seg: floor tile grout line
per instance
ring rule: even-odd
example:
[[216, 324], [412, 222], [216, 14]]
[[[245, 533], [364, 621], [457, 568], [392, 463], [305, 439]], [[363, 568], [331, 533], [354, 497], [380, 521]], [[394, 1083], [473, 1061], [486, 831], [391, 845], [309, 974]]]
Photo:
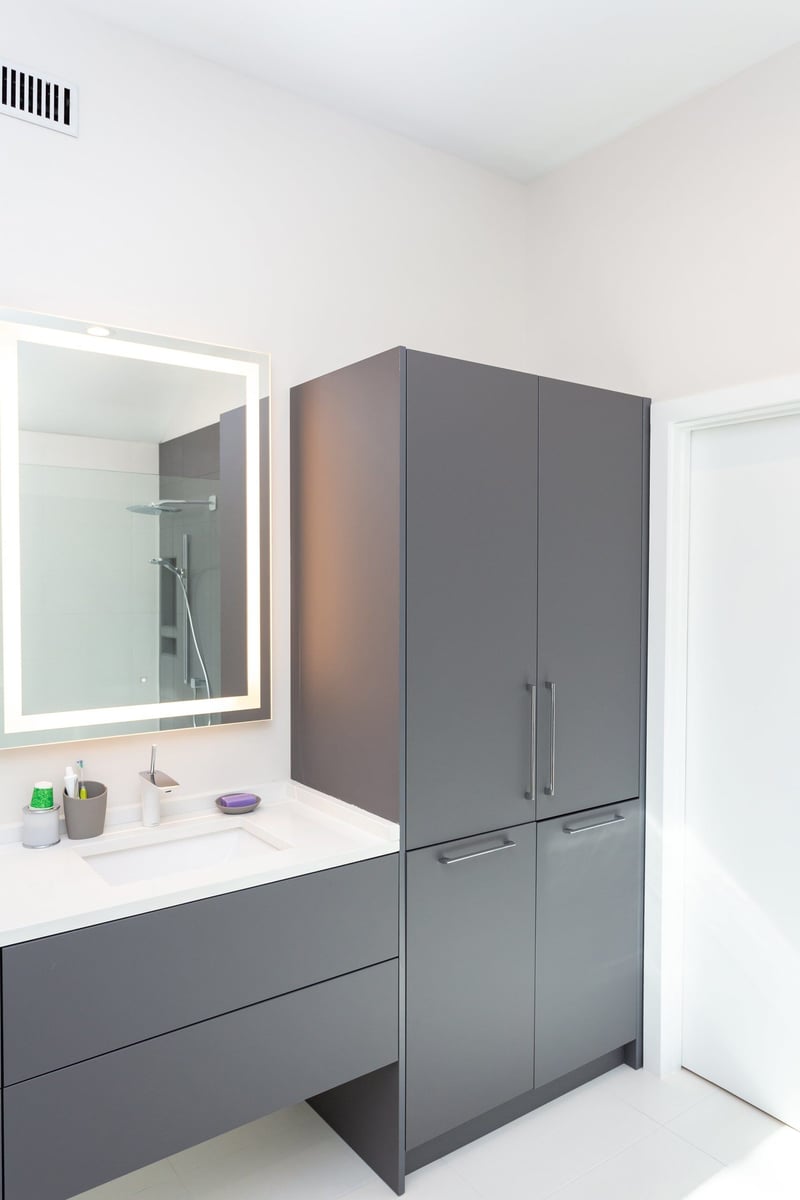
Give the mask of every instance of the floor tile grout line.
[[[492, 1196], [488, 1195], [471, 1180], [466, 1177], [458, 1168], [455, 1164], [450, 1163], [449, 1166], [460, 1181], [470, 1187], [480, 1200], [495, 1200]], [[543, 1196], [542, 1200], [546, 1200]]]
[[[559, 1187], [556, 1191], [542, 1194], [540, 1200], [558, 1200], [558, 1196], [577, 1183], [588, 1178], [601, 1166], [609, 1164], [622, 1157], [636, 1146], [640, 1145], [644, 1142], [655, 1138], [659, 1132], [667, 1131], [666, 1127], [662, 1126], [655, 1130], [611, 1156], [574, 1179]], [[721, 1162], [713, 1156], [688, 1142], [684, 1139], [679, 1139], [711, 1162], [726, 1170], [727, 1164]]]
[[570, 1180], [553, 1191], [544, 1194], [540, 1200], [554, 1200], [568, 1188], [591, 1176], [599, 1167], [604, 1166], [615, 1161], [634, 1147], [656, 1137], [659, 1130], [655, 1129], [602, 1161], [597, 1163], [593, 1167]]
[[668, 1128], [672, 1122], [676, 1121], [682, 1118], [690, 1111], [714, 1096], [714, 1093], [709, 1094], [707, 1093], [691, 1103], [687, 1108], [681, 1110], [681, 1112], [676, 1114], [670, 1118], [670, 1121], [665, 1123], [665, 1127]]
[[[537, 1200], [547, 1200], [569, 1186], [588, 1175], [597, 1168], [611, 1161], [634, 1146], [654, 1136], [662, 1127], [653, 1122], [656, 1127], [636, 1137], [621, 1149], [599, 1159], [589, 1169], [580, 1172], [563, 1183], [554, 1191], [547, 1191], [538, 1193]], [[466, 1178], [453, 1163], [453, 1168], [460, 1178], [476, 1191], [475, 1184]], [[483, 1192], [478, 1191], [483, 1200], [495, 1200], [495, 1196], [485, 1196]], [[647, 1116], [635, 1110], [639, 1116]]]
[[[446, 1163], [446, 1169], [451, 1172], [457, 1177], [458, 1181], [468, 1187], [475, 1200], [496, 1200], [496, 1196], [493, 1194], [488, 1195], [471, 1180], [464, 1175], [451, 1163]], [[435, 1161], [427, 1166], [445, 1165], [444, 1160], [433, 1160]], [[460, 1152], [457, 1150], [450, 1153], [456, 1155]], [[413, 1173], [409, 1178], [413, 1178]], [[470, 1200], [469, 1196], [466, 1200]]]
[[[354, 1195], [360, 1190], [362, 1190], [372, 1183], [372, 1179], [365, 1179], [353, 1188], [349, 1188], [330, 1197], [330, 1200], [345, 1200]], [[382, 1182], [377, 1175], [374, 1177]]]
[[170, 1158], [165, 1159], [167, 1160], [163, 1160], [174, 1178], [174, 1182], [183, 1185], [183, 1182]]
[[698, 1145], [687, 1137], [675, 1130], [665, 1126], [666, 1130], [685, 1144], [691, 1147], [695, 1150], [705, 1155], [725, 1168], [729, 1168], [736, 1165], [724, 1161]]
[[[686, 1108], [682, 1108], [679, 1112], [675, 1113], [666, 1120], [657, 1117], [645, 1109], [638, 1106], [632, 1101], [618, 1094], [614, 1094], [614, 1099], [626, 1104], [639, 1114], [644, 1116], [653, 1121], [663, 1128], [669, 1128], [671, 1122], [678, 1120], [691, 1110], [708, 1099], [707, 1095], [692, 1101]], [[613, 1092], [613, 1088], [608, 1090]]]

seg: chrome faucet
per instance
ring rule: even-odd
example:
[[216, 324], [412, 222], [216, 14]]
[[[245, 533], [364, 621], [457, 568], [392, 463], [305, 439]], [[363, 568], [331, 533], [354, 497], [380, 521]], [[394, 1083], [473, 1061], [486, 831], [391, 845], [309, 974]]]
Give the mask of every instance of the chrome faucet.
[[157, 826], [161, 819], [161, 797], [170, 794], [179, 787], [178, 782], [166, 773], [156, 768], [157, 745], [152, 745], [151, 750], [150, 770], [139, 772], [141, 783], [142, 823], [146, 826]]

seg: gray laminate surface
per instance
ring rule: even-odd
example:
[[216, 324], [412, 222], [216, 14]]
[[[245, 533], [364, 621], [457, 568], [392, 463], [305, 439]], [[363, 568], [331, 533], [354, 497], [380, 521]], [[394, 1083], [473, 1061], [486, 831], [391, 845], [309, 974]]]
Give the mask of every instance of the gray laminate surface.
[[[625, 800], [639, 795], [642, 537], [642, 450], [644, 402], [635, 397], [544, 378], [540, 379], [539, 468], [538, 784], [536, 818]], [[555, 684], [555, 787], [552, 796], [547, 790], [553, 782], [551, 765], [553, 693], [549, 683]]]
[[5, 1041], [4, 1081], [7, 1085], [283, 993], [398, 955], [398, 858], [394, 854], [164, 909], [8, 947], [3, 950], [3, 1023], [15, 1035]]
[[537, 871], [535, 1065], [535, 1083], [538, 1088], [637, 1038], [639, 1030], [638, 992], [640, 985], [639, 930], [642, 806], [639, 799], [609, 807], [555, 818], [538, 824]]
[[[415, 1147], [533, 1088], [535, 859], [536, 827], [533, 823], [486, 835], [414, 851], [408, 855], [407, 1000], [407, 1147]], [[448, 864], [441, 859], [505, 846], [502, 850]]]
[[407, 832], [409, 849], [532, 820], [534, 801], [524, 794], [529, 787], [531, 725], [529, 684], [535, 680], [536, 654], [537, 434], [537, 379], [526, 374], [408, 351], [407, 388]]
[[388, 1065], [397, 1057], [397, 961], [359, 971], [4, 1089], [5, 1200], [62, 1200], [335, 1085]]
[[403, 391], [404, 350], [396, 349], [291, 389], [292, 493], [292, 778], [395, 821], [399, 820], [402, 692], [401, 647], [401, 606]]

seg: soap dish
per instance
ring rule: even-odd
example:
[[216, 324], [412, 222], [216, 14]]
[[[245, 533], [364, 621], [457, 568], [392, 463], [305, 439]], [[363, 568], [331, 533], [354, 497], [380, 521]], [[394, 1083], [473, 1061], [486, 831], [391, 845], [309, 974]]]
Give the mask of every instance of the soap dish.
[[215, 802], [219, 810], [227, 815], [240, 815], [252, 812], [261, 804], [261, 798], [253, 793], [239, 792], [220, 795]]

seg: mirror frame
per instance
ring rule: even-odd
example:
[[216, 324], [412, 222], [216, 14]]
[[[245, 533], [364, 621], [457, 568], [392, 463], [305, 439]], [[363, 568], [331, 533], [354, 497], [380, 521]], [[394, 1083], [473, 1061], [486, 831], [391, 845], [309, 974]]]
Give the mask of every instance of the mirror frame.
[[[164, 337], [95, 323], [0, 309], [0, 555], [2, 566], [3, 733], [31, 734], [120, 723], [213, 714], [230, 714], [228, 721], [272, 718], [271, 643], [271, 576], [270, 365], [270, 356]], [[247, 691], [244, 695], [31, 714], [23, 713], [19, 416], [17, 346], [20, 341], [118, 357], [163, 363], [242, 376], [245, 384], [246, 634]], [[107, 336], [89, 334], [88, 329], [107, 329]], [[97, 736], [115, 736], [114, 731], [105, 731]], [[267, 481], [266, 494], [262, 496], [262, 481]]]

